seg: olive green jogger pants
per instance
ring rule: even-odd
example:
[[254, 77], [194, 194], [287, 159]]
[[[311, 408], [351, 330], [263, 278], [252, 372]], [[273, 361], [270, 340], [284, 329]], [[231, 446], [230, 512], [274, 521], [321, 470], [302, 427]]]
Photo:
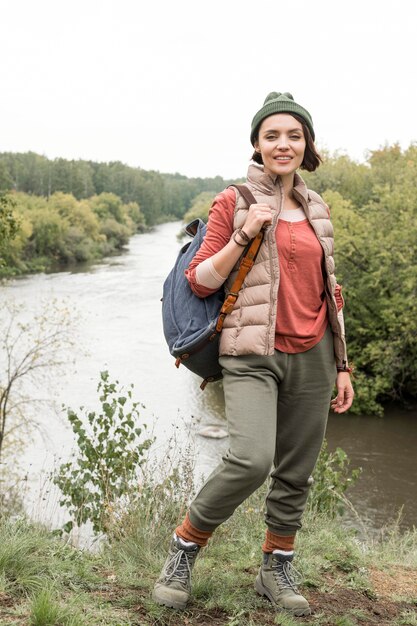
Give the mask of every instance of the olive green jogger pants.
[[271, 475], [270, 489], [266, 501], [266, 524], [271, 532], [281, 535], [293, 535], [301, 526], [301, 518], [306, 502], [312, 474], [323, 441], [336, 373], [332, 332], [329, 327], [318, 345], [303, 353], [289, 354], [276, 350], [273, 356], [246, 355], [235, 357], [224, 356], [219, 359], [223, 369], [223, 380], [230, 445], [220, 464], [211, 474], [191, 504], [189, 515], [191, 523], [200, 530], [212, 531], [231, 516], [236, 508]]

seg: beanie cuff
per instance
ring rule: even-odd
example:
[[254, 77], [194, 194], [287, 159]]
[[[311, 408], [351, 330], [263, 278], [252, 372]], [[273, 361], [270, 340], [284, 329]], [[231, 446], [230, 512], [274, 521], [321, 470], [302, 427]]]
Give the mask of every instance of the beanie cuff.
[[284, 99], [278, 98], [266, 102], [262, 108], [257, 112], [252, 121], [250, 139], [253, 146], [254, 144], [254, 139], [256, 131], [263, 120], [271, 115], [281, 113], [297, 114], [302, 117], [308, 128], [314, 141], [315, 135], [311, 117], [308, 111], [294, 101], [286, 98]]

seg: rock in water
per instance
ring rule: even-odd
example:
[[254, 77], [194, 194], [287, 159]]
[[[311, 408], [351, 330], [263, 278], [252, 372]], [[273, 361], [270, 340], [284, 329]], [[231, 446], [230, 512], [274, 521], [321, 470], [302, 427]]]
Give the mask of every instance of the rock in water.
[[227, 431], [222, 428], [218, 426], [213, 425], [209, 425], [200, 430], [197, 434], [203, 437], [217, 439], [222, 439], [228, 436]]

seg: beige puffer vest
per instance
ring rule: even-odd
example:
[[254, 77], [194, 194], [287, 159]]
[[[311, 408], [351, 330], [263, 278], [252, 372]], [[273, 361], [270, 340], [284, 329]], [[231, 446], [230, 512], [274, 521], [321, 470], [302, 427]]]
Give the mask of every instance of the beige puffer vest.
[[[245, 280], [232, 313], [226, 316], [224, 326], [220, 338], [220, 355], [230, 355], [234, 356], [247, 354], [272, 355], [274, 350], [277, 304], [280, 270], [275, 234], [276, 226], [283, 200], [282, 185], [278, 176], [275, 180], [263, 172], [263, 168], [255, 165], [250, 165], [246, 184], [259, 203], [267, 203], [273, 209], [273, 220], [271, 225], [266, 229], [264, 239], [254, 265]], [[343, 315], [342, 311], [337, 312], [337, 306], [334, 294], [336, 284], [334, 260], [334, 248], [333, 229], [326, 204], [318, 194], [307, 189], [305, 183], [299, 175], [295, 174], [293, 194], [295, 198], [299, 201], [324, 251], [325, 286], [330, 324], [333, 332], [336, 363], [337, 367], [347, 367], [347, 358]], [[234, 228], [240, 228], [245, 222], [248, 210], [244, 200], [236, 190], [237, 197], [235, 208]], [[237, 272], [237, 265], [225, 283], [226, 294], [230, 289]]]

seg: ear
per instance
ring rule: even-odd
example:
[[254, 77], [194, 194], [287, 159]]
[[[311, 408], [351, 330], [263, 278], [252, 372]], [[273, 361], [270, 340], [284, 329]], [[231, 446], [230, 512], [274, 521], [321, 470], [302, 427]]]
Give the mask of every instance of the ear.
[[259, 146], [259, 142], [257, 141], [255, 141], [254, 146], [256, 152], [261, 153], [260, 147]]

